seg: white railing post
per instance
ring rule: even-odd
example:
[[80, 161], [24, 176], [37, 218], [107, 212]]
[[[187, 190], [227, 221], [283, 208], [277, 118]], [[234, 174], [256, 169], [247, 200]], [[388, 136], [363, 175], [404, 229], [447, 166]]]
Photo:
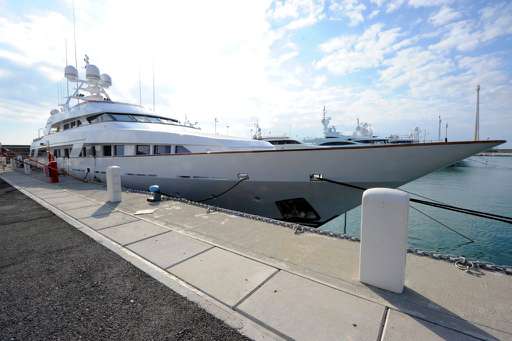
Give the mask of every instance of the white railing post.
[[107, 200], [110, 202], [121, 202], [121, 170], [119, 166], [109, 166], [106, 171], [107, 193]]
[[31, 175], [31, 165], [25, 160], [23, 161], [24, 167], [24, 173], [27, 175]]
[[360, 281], [367, 284], [383, 289], [398, 293], [403, 291], [405, 279], [405, 270], [407, 246], [407, 235], [409, 204], [409, 194], [399, 190], [382, 188], [374, 188], [364, 191], [362, 199], [361, 223], [360, 264]]

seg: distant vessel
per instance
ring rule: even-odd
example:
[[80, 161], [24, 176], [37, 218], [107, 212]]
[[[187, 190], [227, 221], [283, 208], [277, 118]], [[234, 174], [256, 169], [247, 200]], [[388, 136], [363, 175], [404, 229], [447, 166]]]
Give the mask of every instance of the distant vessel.
[[374, 135], [373, 130], [370, 124], [365, 122], [361, 122], [357, 118], [357, 125], [355, 130], [351, 136], [345, 135], [337, 131], [335, 126], [330, 124], [332, 118], [326, 115], [326, 109], [324, 105], [321, 122], [323, 127], [323, 138], [315, 138], [305, 139], [304, 142], [321, 146], [345, 146], [365, 144], [386, 144], [390, 143], [395, 144], [408, 144], [418, 142], [414, 137], [401, 137], [394, 135], [387, 138], [381, 138]]
[[291, 138], [287, 136], [263, 136], [261, 128], [257, 122], [255, 125], [255, 132], [252, 137], [254, 139], [268, 142], [273, 145], [277, 149], [296, 149], [313, 148], [318, 147], [313, 145], [303, 143], [298, 140]]
[[388, 144], [358, 145], [351, 147], [303, 147], [291, 149], [280, 149], [266, 141], [207, 134], [193, 126], [182, 124], [176, 119], [159, 115], [139, 105], [112, 101], [105, 90], [112, 85], [111, 78], [86, 60], [85, 79], [80, 79], [77, 69], [71, 65], [65, 68], [66, 79], [77, 84], [76, 90], [59, 109], [52, 110], [45, 127], [43, 136], [34, 140], [31, 146], [31, 158], [43, 163], [51, 157], [56, 159], [59, 169], [83, 179], [105, 181], [106, 168], [113, 165], [121, 166], [123, 186], [147, 189], [149, 185], [158, 184], [164, 193], [231, 209], [283, 220], [318, 226], [361, 203], [361, 192], [352, 188], [332, 185], [324, 182], [310, 182], [310, 175], [320, 173], [326, 177], [364, 187], [397, 187], [433, 171], [502, 143], [504, 141], [486, 141], [396, 145]]

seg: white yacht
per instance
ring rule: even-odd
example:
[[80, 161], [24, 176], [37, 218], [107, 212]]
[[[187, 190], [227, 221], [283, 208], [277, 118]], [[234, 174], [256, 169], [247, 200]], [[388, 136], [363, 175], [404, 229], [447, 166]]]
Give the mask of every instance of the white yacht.
[[141, 106], [112, 101], [105, 90], [111, 85], [111, 78], [86, 60], [85, 79], [80, 79], [77, 70], [72, 66], [66, 66], [65, 73], [68, 81], [76, 83], [77, 88], [61, 108], [52, 110], [42, 137], [35, 139], [31, 146], [31, 157], [41, 162], [48, 162], [48, 152], [55, 156], [59, 170], [86, 179], [104, 181], [107, 166], [116, 165], [121, 167], [123, 186], [145, 188], [157, 183], [164, 193], [227, 208], [282, 220], [297, 222], [315, 226], [325, 222], [360, 204], [361, 191], [324, 182], [310, 182], [310, 175], [319, 173], [328, 178], [364, 187], [397, 187], [440, 168], [500, 144], [505, 141], [452, 142], [448, 143], [357, 145], [350, 147], [279, 149], [265, 141], [207, 134], [192, 126], [181, 123], [175, 119], [157, 114]]
[[308, 144], [303, 143], [295, 139], [291, 138], [287, 136], [263, 136], [262, 131], [258, 123], [256, 123], [255, 128], [255, 132], [252, 138], [256, 140], [265, 141], [273, 145], [277, 149], [298, 149], [311, 148], [315, 148], [315, 146]]
[[305, 139], [304, 142], [308, 144], [312, 144], [320, 146], [349, 146], [365, 144], [385, 144], [389, 143], [396, 144], [400, 144], [417, 143], [418, 141], [411, 136], [405, 137], [401, 137], [394, 135], [387, 138], [378, 137], [374, 135], [373, 130], [370, 124], [366, 122], [360, 122], [358, 118], [356, 128], [352, 135], [345, 135], [337, 131], [335, 126], [329, 124], [332, 118], [326, 115], [326, 109], [324, 105], [321, 122], [323, 126], [324, 137]]

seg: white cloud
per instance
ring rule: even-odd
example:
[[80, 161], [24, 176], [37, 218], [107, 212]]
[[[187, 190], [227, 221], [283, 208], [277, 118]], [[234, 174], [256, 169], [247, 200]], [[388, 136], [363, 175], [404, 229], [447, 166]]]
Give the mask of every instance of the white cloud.
[[452, 0], [409, 0], [408, 2], [410, 6], [415, 7], [423, 7], [438, 6], [448, 4], [454, 1]]
[[365, 5], [357, 0], [333, 0], [330, 5], [329, 9], [333, 15], [334, 18], [345, 17], [349, 19], [349, 26], [355, 26], [364, 21], [363, 13], [366, 9]]
[[[399, 87], [406, 86], [410, 91], [412, 96], [431, 96], [439, 93], [434, 86], [438, 82], [453, 71], [455, 65], [450, 59], [439, 56], [433, 52], [419, 47], [410, 47], [397, 52], [395, 56], [384, 61], [385, 68], [380, 72], [380, 79], [383, 85], [394, 89]], [[437, 87], [441, 91], [446, 91], [441, 87]], [[425, 88], [429, 88], [429, 91], [424, 91]]]
[[336, 37], [320, 45], [320, 49], [327, 54], [314, 64], [317, 69], [326, 69], [332, 73], [339, 75], [349, 74], [349, 73], [364, 69], [373, 68], [379, 66], [383, 60], [386, 53], [391, 51], [392, 45], [397, 39], [400, 33], [400, 28], [395, 28], [387, 30], [382, 30], [382, 24], [374, 24], [367, 29], [362, 35], [358, 36], [353, 35]]
[[387, 4], [386, 9], [386, 13], [391, 13], [395, 11], [401, 7], [405, 2], [405, 0], [390, 0]]
[[373, 10], [368, 17], [370, 19], [374, 18], [376, 16], [380, 13], [380, 10]]
[[448, 4], [452, 2], [452, 0], [371, 0], [372, 3], [379, 7], [386, 4], [386, 12], [391, 13], [397, 10], [405, 4], [407, 3], [410, 6], [416, 8], [421, 7], [438, 6]]
[[25, 17], [12, 19], [4, 18], [0, 18], [0, 43], [6, 44], [0, 51], [0, 57], [10, 61], [21, 66], [29, 67], [48, 75], [55, 80], [55, 74], [50, 71], [53, 67], [62, 67], [64, 59], [64, 48], [65, 32], [69, 32], [71, 26], [65, 17], [59, 13], [51, 12], [38, 12], [40, 13], [26, 15]]
[[443, 6], [436, 14], [432, 15], [429, 19], [431, 23], [435, 26], [441, 26], [453, 21], [461, 17], [460, 13], [447, 6]]
[[370, 1], [373, 5], [374, 4], [379, 7], [384, 3], [385, 3], [386, 0], [372, 0]]
[[491, 40], [499, 37], [512, 34], [512, 3], [506, 4], [501, 4], [485, 7], [481, 12], [481, 17], [477, 20], [462, 20], [447, 25], [447, 31], [439, 42], [430, 47], [435, 50], [444, 51], [452, 49], [456, 49], [460, 51], [470, 51]]
[[276, 1], [273, 7], [269, 9], [267, 14], [270, 19], [278, 22], [282, 20], [287, 22], [281, 27], [281, 31], [291, 31], [314, 25], [324, 17], [324, 0], [293, 0], [287, 1], [284, 0], [280, 1]]

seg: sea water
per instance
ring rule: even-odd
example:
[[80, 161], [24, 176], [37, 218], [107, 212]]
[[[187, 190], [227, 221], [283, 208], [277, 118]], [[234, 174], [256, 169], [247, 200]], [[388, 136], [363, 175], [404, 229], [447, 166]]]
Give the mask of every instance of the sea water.
[[[512, 265], [512, 225], [505, 223], [413, 203], [412, 205], [423, 213], [410, 208], [409, 219], [409, 246], [426, 250], [435, 250], [439, 252], [465, 256], [471, 259], [483, 260], [502, 265]], [[461, 164], [443, 169], [432, 173], [401, 187], [405, 190], [423, 195], [440, 202], [466, 208], [508, 216], [512, 216], [512, 157], [490, 157], [477, 156], [464, 160]], [[359, 236], [360, 228], [360, 207], [347, 212], [346, 232], [350, 235]], [[345, 219], [343, 215], [320, 227], [323, 229], [343, 233], [345, 228]], [[446, 225], [473, 240], [472, 243], [442, 225]], [[431, 216], [434, 220], [425, 215]]]

